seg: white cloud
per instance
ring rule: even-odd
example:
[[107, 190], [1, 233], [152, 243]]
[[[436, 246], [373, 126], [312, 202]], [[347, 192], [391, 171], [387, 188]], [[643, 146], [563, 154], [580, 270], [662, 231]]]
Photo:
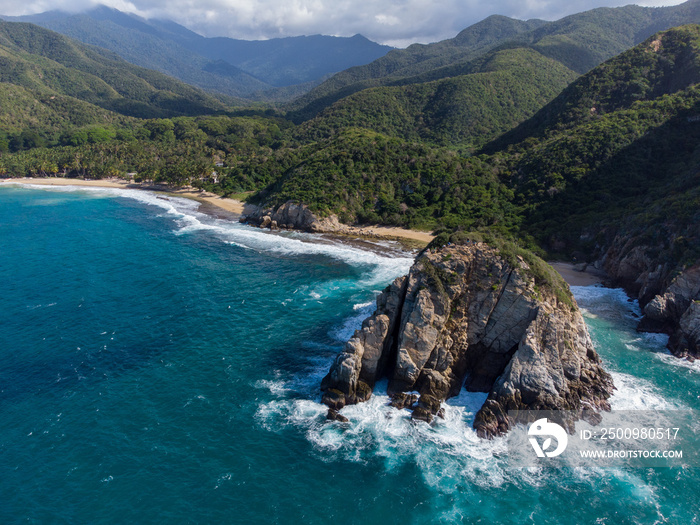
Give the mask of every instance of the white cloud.
[[[612, 7], [630, 3], [623, 0], [585, 0], [573, 3], [569, 0], [494, 0], [487, 2], [480, 0], [202, 0], [72, 0], [28, 0], [20, 4], [14, 0], [0, 0], [0, 13], [10, 15], [37, 13], [53, 9], [59, 9], [75, 12], [102, 3], [126, 12], [132, 12], [148, 18], [163, 18], [173, 20], [207, 36], [227, 36], [246, 39], [261, 39], [282, 36], [321, 34], [348, 36], [360, 33], [372, 40], [402, 46], [414, 42], [428, 43], [451, 37], [468, 26], [492, 14], [499, 14], [521, 19], [539, 18], [554, 20], [573, 13], [604, 6]], [[636, 0], [638, 4], [648, 6], [672, 5], [682, 3], [677, 0]]]
[[375, 19], [379, 24], [384, 25], [392, 26], [399, 25], [401, 21], [396, 17], [392, 15], [379, 14], [375, 15]]

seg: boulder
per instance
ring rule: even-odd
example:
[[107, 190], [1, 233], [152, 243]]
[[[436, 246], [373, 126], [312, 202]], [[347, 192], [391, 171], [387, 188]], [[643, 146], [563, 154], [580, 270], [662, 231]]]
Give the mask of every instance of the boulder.
[[337, 421], [342, 423], [346, 423], [349, 421], [348, 418], [339, 413], [337, 410], [330, 408], [329, 409], [327, 413], [326, 419], [330, 421]]
[[390, 406], [398, 409], [411, 408], [417, 403], [419, 395], [415, 394], [411, 394], [402, 392], [396, 392], [391, 397]]
[[252, 206], [248, 206], [245, 211], [245, 215], [240, 218], [240, 222], [250, 222], [264, 228], [270, 227], [274, 229], [278, 228], [293, 229], [316, 233], [341, 233], [349, 231], [349, 228], [341, 223], [335, 214], [324, 218], [319, 218], [305, 205], [295, 204], [291, 200], [275, 208], [264, 208]]
[[329, 389], [324, 392], [323, 396], [322, 401], [325, 404], [331, 409], [336, 411], [341, 410], [345, 406], [346, 402], [345, 394], [339, 390], [333, 389]]

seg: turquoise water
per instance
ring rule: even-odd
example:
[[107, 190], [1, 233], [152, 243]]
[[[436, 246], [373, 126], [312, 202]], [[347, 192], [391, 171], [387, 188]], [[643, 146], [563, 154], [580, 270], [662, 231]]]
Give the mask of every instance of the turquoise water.
[[[271, 234], [198, 213], [197, 203], [140, 192], [2, 187], [0, 196], [0, 523], [351, 523], [572, 523], [646, 523], [698, 523], [699, 469], [508, 469], [503, 459], [504, 441], [478, 441], [469, 425], [485, 396], [464, 394], [448, 403], [445, 421], [433, 427], [409, 422], [408, 413], [388, 409], [380, 392], [368, 403], [344, 409], [349, 425], [327, 424], [317, 387], [335, 354], [371, 309], [376, 292], [410, 267], [410, 256], [376, 254], [334, 242], [318, 243], [306, 234]], [[633, 328], [637, 308], [618, 290], [589, 287], [574, 289], [599, 350], [619, 387], [612, 401], [615, 408], [700, 408], [700, 366], [673, 359], [663, 350], [664, 338], [637, 334]]]

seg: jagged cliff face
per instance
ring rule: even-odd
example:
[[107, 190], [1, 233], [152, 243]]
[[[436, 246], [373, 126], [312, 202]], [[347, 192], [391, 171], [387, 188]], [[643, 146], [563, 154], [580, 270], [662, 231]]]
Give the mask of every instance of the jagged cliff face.
[[669, 347], [678, 357], [700, 357], [700, 267], [693, 267], [681, 273], [671, 280], [670, 284], [643, 307], [645, 316], [640, 326], [641, 330], [662, 331], [670, 333]]
[[686, 357], [692, 359], [700, 357], [700, 266], [691, 266], [681, 271], [674, 265], [668, 262], [670, 258], [660, 247], [635, 243], [636, 239], [617, 236], [598, 264], [604, 268], [617, 284], [621, 285], [632, 295], [637, 297], [645, 315], [639, 325], [639, 330], [651, 332], [664, 332], [670, 335], [668, 347], [677, 357]]
[[460, 246], [448, 246], [435, 253], [426, 252], [416, 262], [407, 276], [398, 279], [378, 297], [376, 313], [367, 319], [337, 357], [322, 384], [330, 419], [343, 418], [336, 412], [345, 405], [364, 401], [370, 397], [375, 382], [382, 377], [389, 377], [389, 392], [394, 406], [411, 408], [413, 418], [430, 422], [439, 413], [441, 401], [458, 394], [461, 388], [489, 393], [486, 403], [476, 416], [474, 425], [480, 436], [489, 437], [506, 432], [515, 421], [507, 417], [508, 410], [538, 410], [555, 409], [576, 411], [610, 409], [607, 400], [613, 390], [612, 379], [601, 367], [582, 318], [576, 307], [558, 302], [554, 295], [538, 288], [524, 260], [513, 267], [500, 257], [495, 249], [479, 242]]

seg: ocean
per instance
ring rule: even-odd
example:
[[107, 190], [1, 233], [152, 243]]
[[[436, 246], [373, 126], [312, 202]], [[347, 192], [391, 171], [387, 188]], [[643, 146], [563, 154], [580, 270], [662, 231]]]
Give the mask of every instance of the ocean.
[[[447, 402], [445, 420], [433, 425], [411, 423], [408, 412], [388, 409], [382, 383], [370, 402], [344, 409], [349, 424], [327, 423], [318, 387], [334, 356], [373, 308], [377, 292], [409, 269], [413, 257], [389, 243], [371, 251], [340, 241], [291, 232], [270, 233], [199, 211], [195, 201], [135, 190], [2, 186], [0, 195], [0, 523], [277, 523], [281, 524], [568, 523], [614, 524], [699, 523], [700, 473], [696, 466], [654, 469], [589, 468], [511, 469], [504, 460], [504, 440], [481, 441], [470, 425], [486, 394], [463, 394]], [[700, 409], [700, 365], [669, 356], [663, 336], [635, 332], [640, 308], [621, 291], [594, 286], [573, 288], [597, 348], [617, 387], [611, 403], [615, 409]]]

